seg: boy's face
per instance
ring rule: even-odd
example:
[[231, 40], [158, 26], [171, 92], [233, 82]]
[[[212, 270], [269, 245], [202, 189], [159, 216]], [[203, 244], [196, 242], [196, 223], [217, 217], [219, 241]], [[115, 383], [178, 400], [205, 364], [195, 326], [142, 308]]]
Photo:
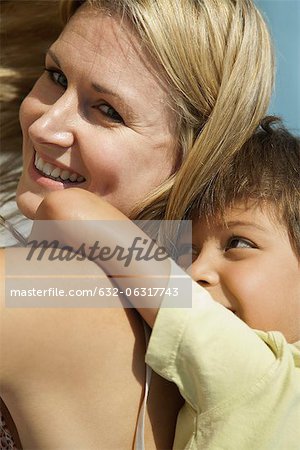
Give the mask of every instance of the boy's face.
[[187, 253], [193, 253], [193, 262], [188, 270], [192, 278], [208, 290], [214, 299], [232, 311], [252, 328], [268, 331], [276, 330], [282, 332], [290, 343], [300, 339], [300, 262], [291, 246], [286, 229], [271, 218], [267, 211], [255, 206], [237, 205], [226, 213], [226, 226], [219, 220], [198, 220], [193, 227], [193, 250], [182, 241], [179, 245], [179, 255], [178, 264], [184, 266], [188, 258]]

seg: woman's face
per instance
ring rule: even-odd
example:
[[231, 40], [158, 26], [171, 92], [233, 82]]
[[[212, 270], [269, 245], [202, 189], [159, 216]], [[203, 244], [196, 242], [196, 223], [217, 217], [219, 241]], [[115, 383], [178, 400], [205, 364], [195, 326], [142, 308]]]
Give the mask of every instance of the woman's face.
[[23, 151], [24, 167], [17, 191], [17, 202], [22, 212], [32, 219], [39, 205], [47, 193], [72, 187], [79, 187], [101, 196], [126, 214], [154, 188], [167, 179], [174, 169], [176, 152], [175, 133], [175, 118], [168, 105], [167, 89], [163, 82], [157, 78], [141, 45], [128, 24], [119, 25], [116, 19], [83, 6], [72, 18], [61, 35], [48, 51], [45, 65], [46, 69], [22, 104], [20, 112], [20, 118], [23, 135]]

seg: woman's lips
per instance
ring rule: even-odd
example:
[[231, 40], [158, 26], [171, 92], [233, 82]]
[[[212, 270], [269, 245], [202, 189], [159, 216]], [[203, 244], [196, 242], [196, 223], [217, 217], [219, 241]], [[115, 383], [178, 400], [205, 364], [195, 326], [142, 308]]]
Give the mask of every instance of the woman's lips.
[[[29, 174], [32, 179], [39, 184], [46, 187], [57, 189], [64, 189], [70, 187], [79, 186], [83, 184], [86, 180], [83, 176], [69, 169], [59, 167], [54, 164], [44, 160], [35, 150], [29, 167]], [[61, 176], [65, 178], [67, 179], [62, 179]], [[54, 176], [51, 175], [52, 172]]]

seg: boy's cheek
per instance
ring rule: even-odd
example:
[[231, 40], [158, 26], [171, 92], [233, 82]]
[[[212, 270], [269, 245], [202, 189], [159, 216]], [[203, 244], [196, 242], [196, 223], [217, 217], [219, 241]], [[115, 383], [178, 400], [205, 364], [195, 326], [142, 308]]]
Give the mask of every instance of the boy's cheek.
[[[260, 304], [267, 292], [266, 289], [264, 275], [259, 273], [251, 274], [251, 272], [247, 270], [233, 270], [223, 283], [222, 286], [222, 292], [223, 296], [230, 305], [230, 307], [242, 320], [245, 315], [257, 309], [257, 303]], [[212, 294], [215, 298], [218, 293], [216, 292]], [[229, 307], [224, 303], [223, 301], [224, 306]]]

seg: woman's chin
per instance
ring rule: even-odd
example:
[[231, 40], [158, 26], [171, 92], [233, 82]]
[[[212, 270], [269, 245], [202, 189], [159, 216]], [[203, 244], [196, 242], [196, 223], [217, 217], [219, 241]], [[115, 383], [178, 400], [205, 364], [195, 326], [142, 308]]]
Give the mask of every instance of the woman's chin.
[[35, 217], [36, 212], [39, 206], [43, 200], [43, 198], [44, 197], [29, 191], [21, 192], [20, 193], [18, 189], [16, 197], [16, 202], [18, 207], [22, 214], [30, 219], [34, 219]]

